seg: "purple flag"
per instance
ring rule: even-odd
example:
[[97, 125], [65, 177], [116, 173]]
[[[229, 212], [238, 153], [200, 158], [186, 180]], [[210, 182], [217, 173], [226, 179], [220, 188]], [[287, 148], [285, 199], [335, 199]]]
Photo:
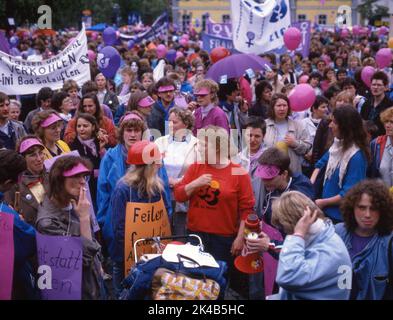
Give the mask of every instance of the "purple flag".
[[292, 23], [292, 27], [294, 27], [298, 28], [301, 32], [302, 36], [302, 40], [299, 46], [296, 50], [296, 52], [300, 52], [304, 58], [309, 56], [310, 49], [311, 35], [311, 21], [301, 21], [303, 22], [298, 22]]
[[0, 212], [0, 300], [11, 300], [12, 292], [13, 271], [14, 267], [14, 245], [13, 232], [14, 216], [11, 214]]
[[38, 286], [41, 290], [41, 296], [43, 300], [81, 300], [82, 292], [82, 264], [83, 252], [82, 241], [80, 237], [54, 236], [43, 235], [36, 233], [37, 250], [39, 266], [38, 272], [39, 276], [38, 281]]
[[207, 34], [213, 36], [224, 38], [232, 40], [232, 24], [230, 23], [214, 23], [210, 22], [208, 23], [207, 24]]
[[[277, 272], [278, 261], [272, 257], [268, 252], [263, 253], [264, 267], [264, 277], [265, 291], [265, 295], [267, 296], [272, 294], [275, 280]], [[266, 223], [262, 223], [262, 231], [268, 235], [270, 239], [279, 241], [283, 241], [283, 239], [280, 232], [271, 226]]]
[[0, 33], [0, 51], [4, 52], [8, 54], [10, 54], [10, 51], [9, 44], [5, 35], [1, 30]]

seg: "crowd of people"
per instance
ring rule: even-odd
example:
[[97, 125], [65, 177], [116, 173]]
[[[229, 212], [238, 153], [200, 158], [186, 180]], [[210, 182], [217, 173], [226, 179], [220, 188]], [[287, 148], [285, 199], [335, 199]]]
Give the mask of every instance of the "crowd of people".
[[[91, 81], [81, 84], [68, 79], [59, 91], [44, 86], [36, 93], [34, 105], [29, 95], [9, 96], [0, 91], [0, 183], [1, 211], [13, 215], [15, 261], [14, 265], [12, 299], [39, 299], [35, 234], [81, 237], [83, 247], [82, 299], [117, 299], [123, 291], [127, 203], [160, 203], [165, 207], [173, 235], [196, 234], [201, 237], [205, 250], [228, 266], [229, 288], [245, 299], [392, 299], [393, 163], [393, 68], [379, 69], [373, 74], [369, 88], [361, 79], [362, 68], [369, 65], [376, 68], [375, 53], [387, 45], [385, 40], [372, 35], [343, 37], [333, 32], [325, 31], [313, 33], [309, 57], [298, 54], [261, 54], [271, 65], [267, 70], [255, 70], [254, 78], [247, 74], [218, 83], [206, 77], [206, 72], [214, 64], [208, 52], [200, 48], [196, 33], [187, 45], [161, 40], [136, 45], [131, 49], [119, 44], [118, 49], [122, 56], [122, 65], [114, 79], [107, 79], [91, 60]], [[60, 52], [67, 43], [67, 36], [20, 40], [17, 50], [43, 57]], [[234, 265], [234, 259], [245, 252], [257, 252], [262, 256], [271, 255], [273, 280], [265, 272], [248, 275], [240, 273]], [[301, 112], [292, 111], [288, 95], [301, 79], [314, 89], [316, 98], [311, 108]], [[244, 238], [245, 220], [254, 212], [260, 220], [263, 229], [256, 239]], [[157, 56], [156, 48], [160, 43], [181, 53], [173, 63]], [[164, 75], [158, 79], [152, 75], [161, 59], [165, 62]], [[89, 40], [89, 49], [96, 52], [102, 44], [102, 37]], [[340, 285], [343, 267], [348, 269], [346, 281]], [[96, 231], [92, 228], [95, 218], [101, 230]], [[54, 163], [47, 167], [47, 161], [54, 158]], [[94, 207], [95, 217], [91, 216], [90, 207]]]

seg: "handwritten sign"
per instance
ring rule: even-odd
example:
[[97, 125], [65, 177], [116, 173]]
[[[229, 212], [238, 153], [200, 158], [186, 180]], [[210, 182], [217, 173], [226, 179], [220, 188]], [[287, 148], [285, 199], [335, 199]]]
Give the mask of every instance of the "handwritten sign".
[[13, 57], [5, 53], [0, 51], [0, 87], [2, 91], [9, 95], [28, 94], [35, 94], [43, 87], [49, 87], [54, 90], [61, 89], [65, 80], [73, 79], [80, 85], [90, 80], [90, 68], [89, 59], [87, 53], [87, 40], [84, 27], [75, 39], [61, 52], [57, 55], [49, 59], [42, 61], [27, 61], [20, 58]]
[[[80, 156], [79, 152], [75, 149], [74, 151], [51, 158], [44, 161], [44, 165], [47, 171], [49, 172], [52, 166], [56, 160], [62, 157], [67, 156]], [[92, 204], [89, 209], [91, 218], [92, 226], [94, 232], [98, 232], [100, 229], [95, 213], [93, 205]], [[88, 183], [86, 186], [87, 187], [87, 191], [86, 193], [88, 200], [91, 204], [93, 203], [92, 200]]]
[[38, 260], [39, 264], [38, 272], [39, 276], [38, 281], [38, 286], [41, 290], [41, 296], [43, 300], [81, 300], [82, 292], [82, 267], [83, 249], [81, 237], [52, 236], [42, 235], [37, 232], [36, 236]]
[[137, 247], [137, 252], [134, 252], [134, 248], [133, 246], [135, 241], [142, 238], [164, 236], [170, 236], [171, 234], [170, 226], [167, 212], [162, 199], [160, 201], [152, 203], [141, 203], [131, 202], [127, 203], [126, 211], [125, 236], [125, 276], [128, 274], [135, 262], [135, 253], [139, 256], [149, 253], [154, 253], [151, 242], [147, 243], [141, 242]]
[[14, 267], [14, 245], [13, 232], [14, 218], [12, 214], [0, 212], [0, 300], [11, 300], [12, 292], [13, 271]]

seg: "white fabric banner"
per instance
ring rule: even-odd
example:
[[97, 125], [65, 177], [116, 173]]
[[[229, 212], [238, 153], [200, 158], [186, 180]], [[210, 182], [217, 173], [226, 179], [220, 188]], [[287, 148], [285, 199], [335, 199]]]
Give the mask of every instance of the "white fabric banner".
[[289, 0], [265, 0], [262, 4], [252, 0], [231, 0], [232, 29], [233, 37], [233, 41], [235, 49], [243, 53], [250, 53], [259, 54], [279, 48], [284, 45], [283, 36], [286, 29], [290, 27], [291, 22], [290, 17], [290, 13]]
[[84, 26], [81, 31], [71, 43], [59, 54], [47, 60], [39, 61], [29, 61], [14, 57], [0, 51], [0, 91], [10, 95], [36, 94], [42, 87], [49, 87], [54, 90], [61, 89], [64, 81], [72, 79], [76, 81], [80, 86], [90, 79], [90, 68], [89, 59], [87, 53], [87, 40]]

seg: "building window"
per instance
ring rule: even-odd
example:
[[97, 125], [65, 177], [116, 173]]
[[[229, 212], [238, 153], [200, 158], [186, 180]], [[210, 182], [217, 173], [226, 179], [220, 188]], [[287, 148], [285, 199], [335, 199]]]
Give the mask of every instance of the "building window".
[[222, 22], [225, 23], [229, 23], [231, 19], [230, 16], [231, 15], [226, 14], [224, 15], [222, 15]]
[[327, 24], [327, 15], [319, 15], [318, 18], [318, 24], [325, 25]]
[[307, 18], [305, 14], [299, 14], [298, 17], [298, 21], [301, 22], [306, 20]]
[[182, 29], [183, 33], [184, 31], [188, 31], [191, 23], [191, 15], [189, 14], [183, 14], [182, 17]]

